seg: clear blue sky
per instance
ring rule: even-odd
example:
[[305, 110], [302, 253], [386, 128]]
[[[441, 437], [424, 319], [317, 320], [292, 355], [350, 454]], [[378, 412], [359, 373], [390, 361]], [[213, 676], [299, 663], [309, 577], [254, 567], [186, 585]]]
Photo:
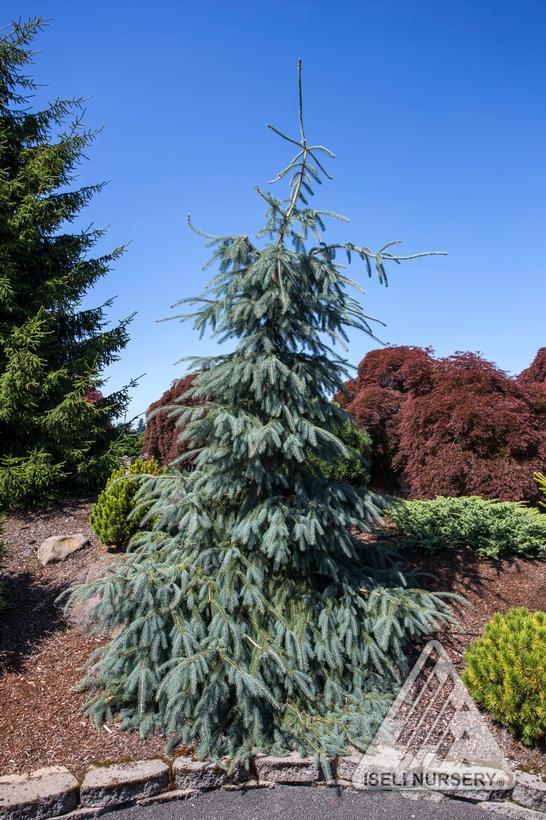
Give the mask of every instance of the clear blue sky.
[[[308, 136], [331, 147], [338, 156], [331, 168], [336, 179], [319, 191], [318, 203], [351, 216], [350, 226], [334, 227], [331, 236], [376, 246], [400, 237], [407, 252], [442, 248], [450, 256], [416, 261], [392, 270], [390, 287], [385, 291], [353, 265], [353, 275], [365, 284], [367, 312], [388, 322], [382, 338], [393, 344], [431, 345], [442, 356], [457, 350], [480, 351], [510, 373], [527, 367], [539, 346], [545, 345], [546, 199], [546, 3], [542, 0], [368, 0], [358, 2], [244, 1], [156, 2], [45, 0], [2, 0], [2, 21], [42, 13], [52, 21], [39, 39], [35, 76], [44, 85], [36, 102], [55, 96], [88, 96], [87, 121], [90, 126], [105, 126], [81, 171], [81, 182], [108, 179], [112, 182], [88, 210], [84, 221], [111, 227], [105, 247], [131, 240], [129, 252], [90, 296], [95, 304], [117, 293], [112, 319], [137, 311], [130, 344], [109, 374], [112, 388], [145, 371], [131, 408], [137, 414], [185, 370], [174, 366], [177, 357], [213, 349], [212, 343], [197, 341], [189, 324], [155, 323], [176, 299], [199, 293], [207, 277], [200, 271], [206, 255], [199, 238], [187, 230], [184, 217], [190, 210], [197, 225], [216, 233], [251, 232], [259, 227], [263, 208], [252, 189], [274, 175], [286, 158], [286, 146], [264, 127], [267, 121], [292, 132], [296, 129], [295, 66], [297, 57], [303, 57]], [[356, 364], [374, 344], [364, 336], [351, 339], [350, 359]]]

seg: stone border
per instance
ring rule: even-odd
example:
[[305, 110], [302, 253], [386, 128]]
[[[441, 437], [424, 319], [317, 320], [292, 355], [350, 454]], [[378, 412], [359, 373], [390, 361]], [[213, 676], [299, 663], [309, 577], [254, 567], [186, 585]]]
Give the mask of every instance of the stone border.
[[[195, 760], [188, 756], [178, 756], [168, 761], [160, 758], [104, 765], [94, 765], [87, 770], [81, 782], [65, 767], [56, 766], [45, 768], [26, 774], [0, 777], [0, 820], [41, 820], [61, 818], [65, 820], [96, 817], [113, 808], [132, 804], [147, 805], [191, 798], [203, 792], [218, 789], [245, 789], [286, 785], [356, 788], [350, 779], [355, 769], [355, 757], [342, 757], [332, 760], [330, 780], [313, 759], [292, 754], [284, 757], [257, 755], [248, 769], [242, 767], [229, 774], [215, 763]], [[493, 793], [486, 804], [481, 793], [476, 795], [460, 793], [456, 796], [439, 793], [401, 792], [404, 796], [416, 799], [440, 800], [452, 797], [469, 801], [485, 809], [518, 818], [543, 818], [546, 812], [546, 783], [539, 777], [516, 770], [514, 787], [501, 803]]]

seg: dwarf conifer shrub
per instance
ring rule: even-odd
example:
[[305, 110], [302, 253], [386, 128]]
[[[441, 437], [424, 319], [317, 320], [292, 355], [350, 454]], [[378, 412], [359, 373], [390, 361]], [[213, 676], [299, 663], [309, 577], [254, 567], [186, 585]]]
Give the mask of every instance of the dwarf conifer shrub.
[[290, 181], [286, 199], [260, 189], [259, 196], [268, 205], [265, 226], [255, 241], [247, 235], [205, 236], [218, 270], [202, 297], [186, 299], [199, 335], [210, 327], [220, 340], [230, 340], [231, 352], [193, 359], [195, 378], [178, 421], [194, 459], [192, 470], [148, 478], [138, 497], [150, 503], [149, 529], [111, 577], [86, 585], [77, 596], [99, 595], [98, 615], [105, 629], [116, 629], [114, 640], [102, 647], [83, 685], [91, 690], [88, 712], [101, 723], [118, 714], [125, 728], [138, 728], [144, 736], [158, 728], [172, 738], [193, 745], [198, 755], [239, 760], [260, 751], [283, 752], [298, 750], [320, 756], [345, 750], [349, 744], [367, 744], [406, 667], [405, 647], [450, 617], [446, 598], [419, 588], [416, 577], [404, 574], [399, 559], [382, 544], [364, 544], [355, 536], [379, 520], [378, 501], [363, 488], [329, 480], [310, 465], [308, 454], [327, 461], [347, 454], [347, 448], [334, 432], [348, 422], [348, 415], [329, 400], [347, 375], [346, 362], [330, 348], [351, 329], [373, 332], [360, 303], [346, 292], [350, 283], [344, 263], [355, 257], [385, 283], [387, 262], [399, 260], [389, 243], [376, 251], [353, 243], [323, 242], [324, 221], [336, 214], [310, 206], [311, 187], [326, 174], [323, 163], [331, 152], [306, 140], [299, 82], [299, 135], [293, 138], [272, 129], [290, 144], [296, 154], [276, 179]]
[[534, 474], [534, 478], [538, 486], [539, 490], [544, 498], [544, 500], [540, 502], [540, 507], [546, 510], [546, 476], [543, 472], [538, 472]]
[[536, 510], [517, 502], [496, 502], [474, 497], [438, 497], [431, 500], [397, 500], [389, 507], [388, 516], [397, 527], [402, 537], [402, 545], [421, 547], [431, 551], [447, 547], [470, 546], [478, 556], [496, 559], [502, 555], [517, 554], [529, 556], [538, 556], [546, 554], [546, 518]]
[[472, 696], [490, 712], [495, 719], [507, 727], [526, 745], [546, 738], [546, 612], [530, 612], [524, 608], [513, 608], [505, 616], [497, 612], [486, 626], [483, 635], [472, 643], [465, 652], [466, 666], [462, 677]]
[[153, 459], [147, 460], [137, 459], [127, 468], [121, 467], [113, 471], [105, 487], [91, 511], [90, 522], [93, 530], [102, 543], [107, 546], [115, 546], [119, 549], [125, 549], [131, 538], [139, 528], [145, 515], [151, 506], [136, 499], [143, 475], [157, 475], [161, 472], [158, 463]]

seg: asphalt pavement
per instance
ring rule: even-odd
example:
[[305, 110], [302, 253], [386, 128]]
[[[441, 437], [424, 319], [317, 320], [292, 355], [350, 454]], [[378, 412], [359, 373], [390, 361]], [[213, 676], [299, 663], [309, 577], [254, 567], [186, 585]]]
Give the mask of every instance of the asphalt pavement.
[[301, 787], [278, 786], [273, 788], [234, 791], [218, 790], [198, 795], [194, 798], [162, 804], [156, 803], [146, 807], [137, 806], [103, 815], [110, 820], [190, 820], [330, 820], [334, 818], [341, 820], [414, 820], [485, 820], [509, 816], [490, 812], [464, 801], [445, 799], [440, 802], [408, 799], [394, 792], [339, 792], [334, 788], [321, 789]]

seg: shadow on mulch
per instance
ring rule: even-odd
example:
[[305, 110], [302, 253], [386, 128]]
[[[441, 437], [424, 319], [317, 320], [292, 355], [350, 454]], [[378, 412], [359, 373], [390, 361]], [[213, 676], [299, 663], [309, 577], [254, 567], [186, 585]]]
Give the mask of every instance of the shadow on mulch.
[[525, 607], [531, 610], [546, 610], [546, 576], [544, 560], [512, 556], [496, 560], [478, 559], [471, 548], [459, 547], [432, 552], [420, 549], [404, 550], [402, 556], [406, 564], [413, 569], [423, 569], [427, 574], [419, 580], [425, 588], [438, 591], [452, 592], [463, 597], [470, 606], [455, 603], [453, 609], [458, 622], [439, 631], [437, 635], [444, 645], [456, 651], [455, 664], [461, 666], [465, 648], [476, 638], [482, 635], [485, 625], [496, 612], [505, 613], [513, 607]]
[[[458, 547], [431, 552], [423, 549], [401, 550], [401, 555], [405, 563], [413, 569], [420, 569], [431, 575], [423, 577], [423, 586], [430, 589], [440, 589], [454, 591], [473, 600], [486, 601], [497, 606], [499, 612], [505, 608], [518, 605], [527, 606], [531, 603], [535, 603], [537, 608], [543, 608], [546, 601], [546, 578], [544, 560], [513, 556], [492, 560], [477, 557], [472, 548]], [[538, 598], [530, 600], [529, 582], [538, 594]]]
[[483, 593], [488, 580], [484, 573], [484, 564], [489, 566], [494, 572], [497, 562], [477, 558], [475, 552], [469, 548], [453, 548], [432, 552], [421, 549], [401, 550], [400, 554], [406, 565], [413, 570], [419, 572], [419, 579], [425, 589], [436, 590], [454, 591], [465, 597], [472, 598]]
[[55, 601], [67, 585], [48, 585], [28, 572], [22, 572], [5, 576], [1, 580], [4, 600], [9, 601], [9, 607], [3, 610], [0, 622], [0, 671], [18, 672], [22, 669], [25, 659], [32, 656], [40, 642], [55, 632], [66, 628], [62, 606]]

